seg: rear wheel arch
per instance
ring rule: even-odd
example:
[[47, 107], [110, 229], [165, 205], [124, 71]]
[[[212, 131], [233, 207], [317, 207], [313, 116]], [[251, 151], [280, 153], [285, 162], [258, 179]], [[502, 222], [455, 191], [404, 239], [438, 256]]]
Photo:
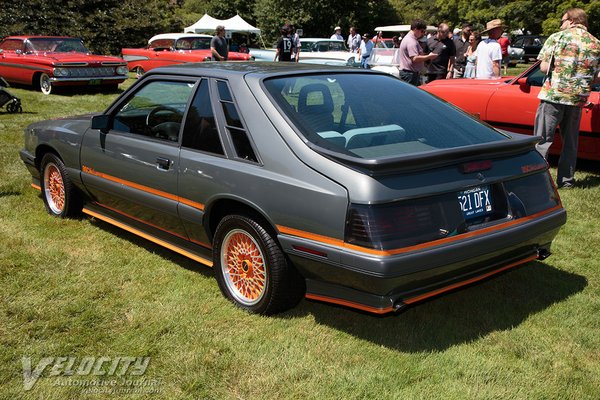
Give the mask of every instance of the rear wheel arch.
[[217, 227], [222, 219], [227, 216], [233, 214], [246, 216], [253, 219], [259, 223], [275, 237], [277, 236], [277, 231], [275, 227], [272, 223], [263, 213], [259, 211], [253, 206], [239, 200], [225, 198], [214, 201], [206, 208], [204, 222], [204, 227], [210, 240], [212, 241]]

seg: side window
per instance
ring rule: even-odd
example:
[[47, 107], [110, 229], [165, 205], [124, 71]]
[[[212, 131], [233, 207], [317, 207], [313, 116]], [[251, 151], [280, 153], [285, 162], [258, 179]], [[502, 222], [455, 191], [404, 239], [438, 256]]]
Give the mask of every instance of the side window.
[[23, 50], [23, 41], [21, 40], [8, 39], [0, 43], [0, 48], [4, 50], [5, 51], [10, 51]]
[[226, 128], [233, 142], [237, 157], [245, 160], [257, 162], [258, 160], [255, 154], [250, 141], [242, 123], [237, 109], [233, 101], [227, 82], [223, 81], [217, 81], [217, 85], [221, 104], [226, 121]]
[[541, 87], [544, 81], [546, 74], [541, 71], [538, 67], [530, 73], [527, 77], [527, 83], [532, 86]]
[[211, 101], [209, 91], [208, 81], [205, 79], [202, 80], [188, 112], [184, 128], [182, 146], [192, 149], [223, 155], [224, 153], [220, 139], [211, 105]]
[[170, 81], [150, 81], [139, 90], [134, 93], [117, 111], [114, 117], [113, 129], [118, 131], [136, 134], [174, 142], [178, 140], [179, 133], [185, 108], [194, 86], [194, 82]]
[[172, 49], [172, 48], [174, 44], [174, 39], [157, 39], [149, 44], [148, 48], [153, 50], [156, 51], [163, 51]]

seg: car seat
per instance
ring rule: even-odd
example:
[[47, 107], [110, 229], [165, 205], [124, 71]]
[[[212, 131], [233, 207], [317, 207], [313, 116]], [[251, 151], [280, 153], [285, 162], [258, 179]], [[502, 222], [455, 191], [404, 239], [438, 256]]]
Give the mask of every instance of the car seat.
[[333, 110], [334, 108], [332, 97], [327, 85], [319, 83], [305, 85], [300, 89], [298, 101], [298, 112], [307, 123], [317, 132], [334, 130]]

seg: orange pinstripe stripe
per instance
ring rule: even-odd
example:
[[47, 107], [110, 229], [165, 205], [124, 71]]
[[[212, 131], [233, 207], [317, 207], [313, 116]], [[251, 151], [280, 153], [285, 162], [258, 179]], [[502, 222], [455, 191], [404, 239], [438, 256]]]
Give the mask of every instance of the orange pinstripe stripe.
[[95, 202], [100, 206], [122, 215], [126, 217], [160, 230], [185, 240], [190, 241], [194, 243], [210, 249], [213, 247], [206, 243], [200, 242], [190, 238], [181, 235], [154, 224], [148, 221], [138, 218], [126, 213], [114, 208], [101, 203]]
[[381, 308], [377, 308], [368, 306], [350, 301], [324, 296], [307, 293], [305, 296], [308, 299], [326, 302], [345, 306], [377, 314], [384, 314], [393, 311], [393, 307]]
[[85, 208], [83, 208], [83, 212], [91, 216], [127, 231], [150, 241], [189, 258], [212, 268], [213, 264], [212, 261], [204, 258], [172, 244], [157, 238], [146, 233], [115, 220], [111, 218], [95, 212]]
[[190, 206], [198, 209], [202, 211], [204, 210], [204, 204], [192, 201], [167, 192], [162, 191], [143, 185], [100, 172], [94, 170], [86, 166], [82, 166], [82, 171], [86, 173], [130, 187], [149, 193], [153, 194], [172, 200], [177, 201]]
[[284, 234], [295, 236], [335, 246], [349, 249], [364, 253], [381, 256], [390, 256], [409, 252], [446, 244], [500, 230], [527, 222], [563, 208], [559, 205], [530, 216], [510, 221], [494, 226], [441, 239], [422, 244], [389, 250], [378, 250], [350, 244], [342, 240], [316, 234], [300, 230], [279, 225], [276, 225], [278, 230]]

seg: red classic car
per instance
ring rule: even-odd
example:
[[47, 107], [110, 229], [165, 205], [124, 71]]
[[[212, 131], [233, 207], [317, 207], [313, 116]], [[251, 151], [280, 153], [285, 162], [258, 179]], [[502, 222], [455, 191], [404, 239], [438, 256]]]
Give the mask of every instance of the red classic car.
[[[532, 134], [536, 111], [539, 104], [538, 96], [545, 74], [540, 71], [539, 62], [518, 76], [492, 80], [466, 79], [437, 80], [420, 87], [425, 90], [440, 97], [497, 128], [519, 133]], [[587, 104], [583, 109], [581, 122], [578, 155], [579, 159], [600, 160], [600, 85], [594, 85]], [[559, 154], [562, 145], [558, 134], [555, 142], [549, 151], [554, 154]]]
[[[183, 33], [168, 33], [154, 36], [150, 39], [146, 48], [123, 48], [122, 53], [123, 57], [127, 62], [130, 71], [136, 71], [138, 76], [149, 70], [162, 66], [192, 62], [210, 61], [212, 58], [210, 47], [212, 36], [208, 35]], [[234, 52], [228, 52], [228, 60], [239, 61], [244, 61], [253, 60], [252, 56], [246, 53]]]
[[105, 88], [114, 89], [128, 77], [126, 64], [121, 58], [97, 55], [92, 55], [80, 38], [47, 36], [11, 36], [3, 39], [0, 43], [0, 76], [4, 77], [8, 82], [18, 84], [31, 85], [40, 90], [45, 94], [50, 94], [53, 88], [58, 86], [89, 85], [100, 85]]

